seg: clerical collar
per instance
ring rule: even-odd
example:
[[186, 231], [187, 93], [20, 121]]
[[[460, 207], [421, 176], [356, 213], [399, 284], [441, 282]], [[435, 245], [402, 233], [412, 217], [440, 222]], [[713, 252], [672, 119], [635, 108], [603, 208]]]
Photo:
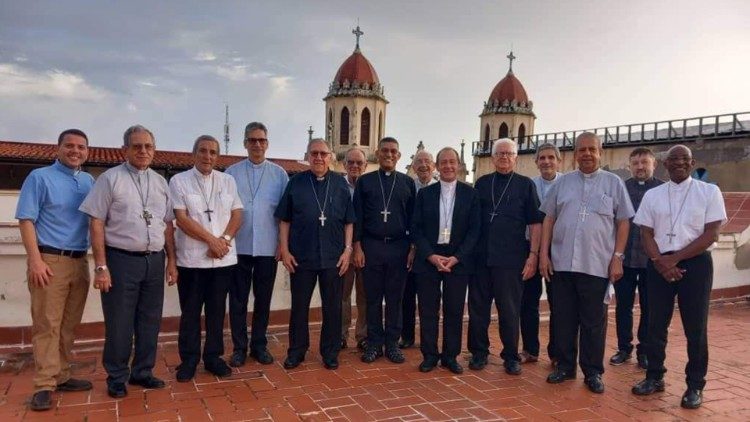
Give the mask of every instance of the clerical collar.
[[650, 177], [645, 180], [638, 180], [636, 179], [637, 184], [641, 186], [643, 186], [649, 183], [653, 180], [653, 177]]
[[311, 171], [312, 176], [314, 177], [316, 181], [320, 182], [324, 181], [328, 173], [328, 172], [325, 173], [321, 176], [316, 175], [316, 174]]
[[446, 189], [451, 189], [455, 188], [456, 184], [457, 184], [457, 180], [454, 180], [450, 182], [443, 181], [442, 179], [440, 180], [441, 188]]
[[542, 183], [547, 184], [551, 184], [555, 182], [557, 178], [562, 174], [558, 172], [556, 172], [554, 177], [552, 179], [548, 180], [544, 178], [544, 177], [540, 175], [540, 180], [541, 178]]
[[251, 167], [254, 168], [259, 168], [263, 166], [266, 162], [266, 159], [265, 159], [259, 163], [257, 163], [257, 164], [253, 162], [248, 158], [248, 162]]
[[588, 174], [579, 170], [580, 174], [585, 178], [591, 178], [595, 177], [600, 174], [601, 170], [601, 168], [596, 168], [598, 169]]
[[126, 161], [125, 164], [126, 168], [132, 173], [140, 175], [138, 176], [145, 174], [148, 170], [148, 166], [146, 169], [142, 170], [138, 169], [130, 164], [130, 163]]
[[680, 183], [676, 183], [670, 179], [668, 183], [673, 187], [676, 189], [683, 189], [688, 187], [692, 181], [692, 177], [688, 177]]
[[509, 178], [515, 172], [511, 171], [507, 173], [502, 173], [498, 171], [495, 172], [495, 173], [498, 178]]
[[67, 166], [62, 163], [58, 160], [57, 159], [53, 165], [56, 169], [66, 174], [67, 174], [71, 175], [75, 177], [76, 176], [80, 173], [80, 167], [74, 169]]
[[202, 178], [208, 178], [212, 176], [213, 170], [208, 174], [204, 174], [194, 166], [192, 169], [196, 175]]
[[388, 177], [392, 175], [395, 172], [393, 171], [386, 171], [381, 169], [380, 171], [384, 174], [384, 176]]

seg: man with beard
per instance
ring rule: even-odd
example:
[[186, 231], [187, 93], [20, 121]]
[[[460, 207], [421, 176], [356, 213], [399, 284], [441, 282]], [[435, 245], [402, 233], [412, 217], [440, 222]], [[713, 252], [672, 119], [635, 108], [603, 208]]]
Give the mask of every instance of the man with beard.
[[555, 304], [554, 320], [555, 338], [559, 361], [557, 367], [547, 378], [547, 382], [557, 384], [576, 377], [576, 359], [580, 342], [580, 365], [585, 377], [585, 384], [594, 393], [604, 393], [602, 377], [607, 315], [604, 300], [608, 293], [609, 283], [615, 283], [622, 277], [624, 252], [628, 238], [629, 220], [634, 214], [625, 186], [619, 177], [600, 168], [602, 149], [601, 139], [592, 132], [584, 132], [575, 139], [574, 156], [579, 168], [562, 176], [548, 194], [541, 208], [545, 215], [540, 256], [540, 273], [553, 283], [552, 293]]
[[[377, 154], [380, 170], [363, 175], [358, 182], [354, 195], [354, 204], [356, 217], [355, 232], [354, 260], [356, 267], [363, 268], [367, 303], [367, 346], [361, 360], [366, 363], [372, 363], [383, 355], [383, 345], [387, 359], [394, 363], [404, 363], [404, 357], [397, 345], [401, 331], [401, 311], [404, 286], [414, 255], [409, 236], [409, 228], [414, 205], [415, 193], [414, 181], [406, 175], [395, 170], [396, 164], [401, 156], [398, 141], [390, 136], [379, 140]], [[383, 319], [382, 303], [385, 298], [385, 325]]]
[[[354, 288], [356, 294], [356, 305], [357, 315], [355, 327], [355, 338], [358, 350], [364, 351], [367, 334], [366, 309], [366, 298], [363, 280], [362, 271], [352, 263], [348, 268], [344, 276], [344, 280], [342, 300], [342, 332], [341, 349], [346, 348], [348, 335], [351, 322], [351, 295]], [[345, 160], [344, 165], [346, 172], [345, 178], [347, 182], [350, 194], [353, 197], [355, 187], [357, 181], [367, 167], [367, 160], [364, 151], [358, 148], [351, 148], [345, 155]]]
[[[417, 299], [416, 276], [410, 271], [407, 277], [404, 293], [402, 311], [402, 324], [401, 338], [399, 342], [399, 348], [408, 348], [414, 346], [415, 334], [415, 316]], [[432, 155], [427, 151], [421, 148], [414, 156], [412, 166], [417, 176], [414, 181], [417, 194], [422, 189], [432, 184], [436, 183], [433, 173], [435, 169], [435, 164]]]
[[[625, 254], [623, 278], [615, 284], [616, 298], [616, 320], [618, 344], [618, 352], [610, 358], [610, 364], [615, 366], [623, 364], [631, 358], [633, 334], [633, 310], [636, 287], [639, 295], [640, 317], [637, 335], [639, 344], [636, 349], [637, 362], [640, 368], [644, 369], [648, 367], [646, 345], [648, 318], [648, 311], [646, 285], [646, 265], [649, 259], [643, 248], [640, 231], [631, 220], [628, 241]], [[655, 156], [650, 149], [643, 147], [637, 147], [631, 153], [629, 159], [629, 168], [632, 177], [625, 182], [631, 202], [636, 212], [646, 191], [664, 183], [653, 176], [656, 164]]]
[[631, 389], [635, 395], [647, 395], [663, 391], [665, 387], [663, 376], [666, 371], [664, 364], [668, 330], [674, 310], [674, 301], [677, 296], [685, 335], [687, 339], [688, 362], [685, 368], [687, 388], [681, 399], [682, 408], [694, 409], [700, 407], [708, 364], [707, 322], [713, 277], [713, 261], [709, 250], [718, 239], [720, 226], [727, 220], [722, 194], [717, 186], [693, 179], [689, 176], [695, 165], [691, 150], [683, 145], [677, 145], [669, 149], [665, 163], [669, 176], [669, 181], [647, 192], [644, 196], [634, 222], [641, 227], [643, 245], [649, 258], [646, 280], [649, 313], [647, 337], [648, 355], [648, 366], [646, 378]]
[[354, 219], [353, 205], [346, 181], [338, 175], [330, 171], [331, 154], [325, 139], [314, 139], [309, 142], [307, 154], [311, 169], [291, 178], [274, 215], [280, 220], [279, 233], [280, 251], [283, 264], [291, 275], [291, 311], [289, 327], [289, 347], [284, 367], [291, 370], [304, 361], [309, 345], [308, 319], [310, 302], [315, 287], [319, 282], [323, 319], [320, 337], [320, 351], [325, 369], [338, 369], [338, 355], [340, 347], [341, 325], [342, 277], [349, 265]]

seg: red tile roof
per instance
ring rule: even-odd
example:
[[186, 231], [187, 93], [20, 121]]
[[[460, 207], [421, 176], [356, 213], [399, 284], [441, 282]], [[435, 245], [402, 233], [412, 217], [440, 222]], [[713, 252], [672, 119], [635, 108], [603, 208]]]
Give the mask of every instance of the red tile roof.
[[513, 73], [509, 71], [506, 76], [497, 83], [490, 95], [488, 102], [492, 102], [495, 100], [502, 104], [506, 100], [511, 104], [514, 100], [519, 104], [524, 103], [528, 103], [528, 96], [523, 86]]
[[[9, 141], [0, 141], [0, 160], [8, 162], [17, 162], [47, 164], [52, 162], [56, 159], [58, 149], [56, 144]], [[189, 169], [194, 165], [191, 152], [167, 151], [156, 150], [152, 167], [156, 169], [169, 169], [173, 171], [179, 171]], [[93, 147], [89, 147], [89, 156], [85, 166], [97, 166], [110, 167], [122, 163], [125, 159], [121, 148], [105, 147]], [[269, 160], [279, 165], [291, 174], [306, 171], [310, 167], [302, 162], [291, 159], [285, 159], [269, 158]], [[216, 169], [223, 170], [230, 165], [247, 158], [244, 156], [225, 155], [220, 157]]]
[[728, 221], [720, 230], [721, 234], [743, 233], [750, 225], [750, 192], [727, 192], [723, 194]]
[[371, 85], [379, 82], [378, 76], [374, 68], [367, 58], [361, 53], [359, 49], [356, 49], [343, 63], [338, 70], [334, 78], [334, 81], [342, 84], [346, 81], [350, 83], [359, 82], [360, 84], [365, 83]]

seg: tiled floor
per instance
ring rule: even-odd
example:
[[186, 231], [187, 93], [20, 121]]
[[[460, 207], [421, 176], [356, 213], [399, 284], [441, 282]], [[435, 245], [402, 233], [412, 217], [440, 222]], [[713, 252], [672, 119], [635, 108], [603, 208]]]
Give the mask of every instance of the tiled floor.
[[[107, 397], [98, 348], [77, 351], [75, 375], [95, 381], [95, 389], [89, 393], [54, 393], [55, 409], [46, 413], [26, 411], [27, 401], [32, 391], [33, 364], [28, 354], [5, 355], [8, 359], [0, 369], [0, 421], [135, 421], [142, 422], [168, 420], [195, 421], [271, 420], [288, 421], [345, 421], [390, 420], [394, 421], [441, 420], [622, 420], [668, 421], [681, 420], [750, 420], [750, 302], [740, 302], [713, 305], [709, 321], [710, 365], [703, 407], [693, 412], [679, 408], [679, 400], [684, 388], [685, 342], [678, 317], [673, 321], [667, 360], [667, 391], [645, 398], [632, 396], [629, 388], [644, 375], [633, 363], [617, 367], [606, 366], [605, 382], [607, 390], [602, 396], [589, 393], [580, 378], [553, 387], [544, 381], [550, 367], [548, 360], [525, 365], [523, 375], [514, 377], [504, 374], [501, 363], [496, 356], [499, 351], [496, 331], [493, 340], [494, 356], [486, 370], [455, 376], [441, 368], [425, 375], [416, 370], [421, 358], [418, 348], [408, 350], [406, 364], [395, 365], [382, 360], [370, 365], [361, 363], [355, 349], [349, 348], [341, 353], [341, 367], [335, 371], [324, 370], [316, 353], [309, 353], [305, 364], [290, 372], [281, 368], [287, 338], [282, 326], [273, 331], [270, 348], [277, 360], [273, 365], [263, 366], [253, 362], [240, 369], [231, 378], [220, 381], [201, 370], [194, 382], [181, 384], [174, 381], [174, 369], [178, 362], [175, 342], [162, 342], [155, 374], [168, 380], [167, 389], [146, 391], [131, 387], [127, 399], [115, 401]], [[614, 315], [610, 314], [607, 357], [612, 353], [615, 342]], [[547, 323], [542, 323], [542, 339], [546, 342]], [[466, 367], [467, 353], [460, 359]], [[316, 330], [313, 341], [319, 338]]]

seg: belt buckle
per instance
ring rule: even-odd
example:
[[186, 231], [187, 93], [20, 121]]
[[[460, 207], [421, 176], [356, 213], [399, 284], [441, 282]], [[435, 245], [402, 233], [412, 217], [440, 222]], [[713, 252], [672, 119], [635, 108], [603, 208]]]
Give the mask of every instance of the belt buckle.
[[61, 255], [63, 256], [70, 257], [72, 258], [75, 252], [71, 250], [61, 250]]
[[393, 238], [388, 237], [384, 237], [383, 240], [385, 244], [389, 243], [392, 239]]

